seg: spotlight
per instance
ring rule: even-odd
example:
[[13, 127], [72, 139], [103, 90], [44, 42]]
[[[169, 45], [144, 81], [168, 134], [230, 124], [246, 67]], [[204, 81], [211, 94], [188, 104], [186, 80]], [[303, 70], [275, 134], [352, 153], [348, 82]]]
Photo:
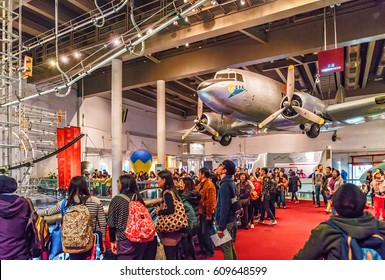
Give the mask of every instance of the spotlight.
[[189, 22], [189, 20], [187, 16], [184, 18], [185, 22]]
[[49, 61], [49, 65], [52, 67], [55, 67], [56, 65], [56, 61], [54, 59], [50, 59]]
[[211, 3], [213, 5], [217, 5], [219, 3], [215, 0], [212, 0]]
[[150, 28], [147, 32], [147, 34], [151, 34], [153, 31], [154, 30]]
[[60, 58], [61, 62], [65, 64], [69, 62], [69, 58], [67, 56], [63, 56]]
[[245, 0], [241, 0], [240, 3], [242, 6], [245, 5], [246, 1]]
[[178, 25], [178, 21], [174, 21], [173, 23], [176, 27]]
[[138, 38], [141, 38], [142, 36], [139, 32], [137, 35]]
[[185, 47], [189, 47], [189, 43], [185, 43]]
[[74, 56], [77, 60], [78, 59], [81, 57], [81, 53], [77, 51], [74, 52]]
[[118, 46], [122, 43], [120, 39], [121, 38], [115, 38], [115, 40], [114, 38], [112, 42], [114, 46]]

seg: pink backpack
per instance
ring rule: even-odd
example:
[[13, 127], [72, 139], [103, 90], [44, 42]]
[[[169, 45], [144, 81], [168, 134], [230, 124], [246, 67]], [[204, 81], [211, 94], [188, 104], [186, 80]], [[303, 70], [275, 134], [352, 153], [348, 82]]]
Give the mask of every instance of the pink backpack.
[[132, 242], [137, 242], [141, 243], [151, 241], [153, 240], [156, 232], [154, 223], [149, 212], [145, 206], [139, 201], [135, 200], [136, 195], [134, 195], [132, 200], [129, 203], [129, 216], [127, 224], [125, 231], [125, 234], [128, 240]]

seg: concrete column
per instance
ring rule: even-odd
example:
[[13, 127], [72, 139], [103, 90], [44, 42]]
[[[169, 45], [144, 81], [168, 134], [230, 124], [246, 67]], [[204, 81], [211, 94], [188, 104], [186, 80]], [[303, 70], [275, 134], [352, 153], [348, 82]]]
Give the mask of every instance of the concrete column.
[[112, 75], [111, 79], [112, 83], [111, 106], [111, 123], [112, 145], [112, 196], [118, 194], [117, 181], [121, 173], [122, 169], [122, 61], [119, 59], [112, 59]]
[[165, 148], [166, 134], [165, 136], [166, 128], [166, 114], [165, 91], [165, 81], [161, 80], [158, 80], [157, 83], [157, 146], [158, 164], [162, 164], [163, 169], [164, 168], [166, 167]]

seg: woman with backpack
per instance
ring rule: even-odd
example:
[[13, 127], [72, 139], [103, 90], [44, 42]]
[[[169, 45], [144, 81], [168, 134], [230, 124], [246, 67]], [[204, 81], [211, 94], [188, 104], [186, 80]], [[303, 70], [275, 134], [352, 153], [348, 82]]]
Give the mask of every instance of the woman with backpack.
[[301, 182], [298, 176], [296, 175], [295, 171], [290, 171], [290, 175], [288, 184], [289, 186], [289, 192], [291, 192], [291, 202], [295, 203], [299, 203], [299, 200], [297, 194], [299, 188], [301, 188]]
[[181, 240], [183, 235], [186, 231], [188, 225], [187, 218], [183, 205], [177, 198], [171, 172], [167, 170], [163, 170], [158, 173], [158, 186], [162, 188], [162, 202], [161, 207], [156, 207], [156, 213], [159, 217], [157, 223], [157, 233], [162, 242], [167, 260], [177, 260], [177, 251], [179, 243]]
[[[58, 202], [57, 204], [50, 208], [38, 212], [39, 215], [44, 216], [48, 216], [60, 213], [63, 215], [63, 223], [66, 221], [64, 216], [73, 207], [80, 205], [84, 205], [88, 210], [90, 223], [88, 226], [92, 226], [92, 239], [93, 237], [93, 232], [101, 232], [100, 240], [103, 240], [103, 236], [105, 236], [105, 231], [106, 221], [103, 207], [99, 199], [93, 196], [90, 196], [87, 183], [83, 176], [76, 176], [71, 179], [68, 190], [68, 198]], [[70, 253], [70, 260], [83, 260], [90, 259], [92, 252], [92, 246], [91, 248], [81, 253], [82, 249], [77, 250], [79, 253]], [[62, 229], [63, 243], [63, 247], [65, 247], [65, 227], [64, 223]], [[70, 228], [68, 232], [74, 232]], [[70, 220], [68, 224], [72, 224]], [[64, 209], [61, 208], [64, 204]]]
[[117, 260], [141, 260], [145, 252], [148, 242], [131, 242], [127, 237], [125, 233], [126, 228], [129, 216], [129, 208], [130, 202], [133, 198], [134, 194], [137, 200], [144, 205], [145, 204], [141, 196], [140, 196], [136, 182], [134, 178], [128, 175], [121, 175], [118, 180], [118, 189], [120, 194], [113, 197], [110, 203], [109, 208], [107, 223], [109, 227], [109, 231], [111, 244], [111, 251], [117, 255]]

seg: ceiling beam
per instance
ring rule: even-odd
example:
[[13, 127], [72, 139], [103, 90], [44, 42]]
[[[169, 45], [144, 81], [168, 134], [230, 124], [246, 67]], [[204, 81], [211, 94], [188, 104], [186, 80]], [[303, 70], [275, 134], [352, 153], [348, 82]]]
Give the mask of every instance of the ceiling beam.
[[[185, 104], [181, 103], [176, 100], [172, 98], [174, 96], [170, 94], [168, 94], [172, 96], [166, 97], [166, 101], [172, 103], [176, 105], [184, 108], [188, 110], [191, 110], [192, 108], [189, 104]], [[157, 93], [156, 91], [152, 91], [144, 88], [139, 88], [134, 91], [138, 92], [136, 91], [142, 91], [152, 95], [156, 97], [155, 98], [157, 97]], [[166, 88], [166, 92], [167, 94], [167, 90]]]
[[[22, 20], [22, 28], [21, 32], [32, 35], [32, 36], [37, 37], [41, 36], [44, 33], [50, 30], [50, 29], [47, 28], [34, 21], [28, 19], [23, 17], [21, 20]], [[13, 27], [18, 30], [19, 29], [19, 25], [18, 20], [16, 21], [14, 21], [14, 23]]]
[[373, 56], [375, 44], [375, 41], [371, 41], [373, 42], [369, 42], [366, 58], [366, 63], [364, 73], [363, 75], [362, 88], [365, 88], [367, 84], [370, 68]]
[[[157, 35], [146, 41], [146, 47], [145, 54], [154, 53], [183, 45], [189, 42], [189, 44], [222, 35], [243, 30], [278, 20], [325, 7], [335, 4], [335, 0], [298, 0], [294, 1], [282, 0], [278, 0], [268, 3], [219, 17], [207, 22], [191, 26], [187, 29], [181, 29], [171, 34]], [[127, 60], [137, 58], [129, 54], [123, 56], [123, 60]], [[352, 0], [340, 0], [339, 3], [349, 2]], [[298, 37], [297, 33], [294, 38]], [[223, 9], [219, 4], [218, 6]]]
[[260, 31], [255, 28], [247, 28], [249, 29], [244, 29], [238, 30], [242, 33], [258, 42], [258, 43], [263, 44], [267, 44], [267, 34], [264, 33]]
[[[264, 63], [263, 68], [263, 72], [268, 71], [285, 68], [286, 70], [286, 68], [291, 65], [296, 66], [304, 65], [302, 64], [314, 63], [318, 61], [318, 55], [317, 55], [311, 54], [313, 55], [308, 55], [302, 58], [301, 60], [297, 59], [293, 59], [291, 58], [287, 60], [280, 60], [273, 62]], [[293, 63], [293, 61], [295, 62], [297, 63]]]
[[185, 88], [186, 88], [195, 93], [196, 93], [197, 89], [195, 88], [190, 87], [192, 86], [187, 85], [184, 83], [178, 80], [174, 81], [174, 82], [184, 87]]
[[[229, 67], [241, 67], [256, 64], [267, 63], [272, 60], [299, 56], [304, 54], [317, 52], [322, 44], [323, 36], [314, 36], [314, 34], [322, 34], [323, 19], [319, 19], [304, 24], [292, 26], [281, 30], [271, 31], [269, 35], [269, 41], [268, 45], [255, 44], [255, 41], [249, 38], [195, 50], [190, 52], [184, 52], [174, 56], [163, 58], [161, 64], [146, 63], [123, 66], [123, 88], [133, 88], [144, 85], [152, 84], [157, 80], [171, 81], [193, 76], [201, 75], [214, 72]], [[385, 17], [385, 10], [374, 7], [366, 9], [357, 10], [348, 14], [339, 15], [337, 24], [344, 32], [339, 35], [339, 47], [349, 46], [353, 44], [368, 42], [375, 40], [385, 39]], [[110, 84], [106, 83], [103, 77], [110, 74], [110, 68], [105, 68], [105, 74], [100, 73], [84, 78], [85, 94], [110, 90]], [[366, 19], [360, 22], [362, 29], [351, 29], [352, 18], [359, 18]], [[328, 33], [327, 42], [334, 42], [333, 34]], [[332, 19], [326, 23], [332, 24]], [[376, 17], [371, 16], [376, 13]]]
[[288, 83], [287, 82], [286, 78], [283, 74], [280, 69], [275, 69], [276, 72], [279, 76], [284, 84]]
[[192, 104], [197, 105], [197, 100], [194, 100], [190, 98], [185, 96], [174, 90], [169, 88], [166, 85], [166, 92], [173, 95], [177, 96], [181, 99], [190, 103], [194, 103]]
[[306, 64], [303, 65], [303, 66], [305, 70], [307, 77], [310, 82], [311, 85], [314, 90], [314, 94], [315, 92], [318, 96], [319, 94], [319, 92], [317, 86], [316, 87], [315, 82], [312, 74], [308, 65]]
[[[23, 6], [32, 11], [32, 12], [42, 16], [54, 22], [55, 22], [55, 15], [53, 11], [48, 9], [47, 4], [46, 6], [43, 2], [39, 2], [35, 1], [33, 5], [28, 3], [23, 5]], [[60, 24], [64, 24], [72, 19], [70, 18], [65, 16], [64, 14], [60, 13], [58, 23]]]
[[87, 13], [88, 13], [96, 9], [96, 6], [94, 4], [87, 0], [67, 0], [67, 2], [68, 2], [82, 10]]

